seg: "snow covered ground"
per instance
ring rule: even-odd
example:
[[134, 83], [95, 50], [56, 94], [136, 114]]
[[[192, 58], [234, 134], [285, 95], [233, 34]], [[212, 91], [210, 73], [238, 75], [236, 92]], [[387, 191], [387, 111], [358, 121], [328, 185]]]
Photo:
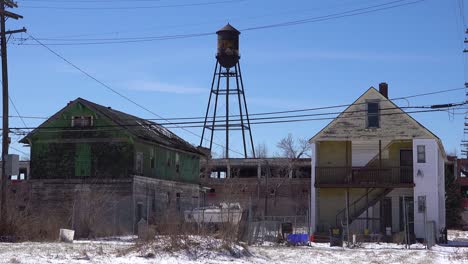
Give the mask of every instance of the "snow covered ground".
[[[197, 263], [201, 264], [210, 263], [260, 263], [264, 264], [271, 263], [324, 263], [328, 264], [349, 263], [422, 263], [426, 264], [433, 263], [468, 263], [468, 248], [435, 246], [430, 250], [425, 250], [422, 245], [413, 245], [410, 250], [406, 250], [403, 246], [391, 243], [369, 244], [364, 244], [359, 248], [355, 249], [339, 248], [331, 248], [326, 244], [312, 243], [309, 247], [265, 246], [251, 246], [246, 252], [242, 247], [237, 246], [230, 250], [225, 249], [212, 241], [201, 240], [195, 243], [195, 247], [188, 250], [183, 250], [178, 253], [161, 252], [153, 254], [155, 246], [138, 246], [130, 236], [129, 238], [111, 239], [96, 241], [76, 241], [72, 244], [58, 243], [38, 243], [34, 242], [14, 243], [0, 243], [0, 263], [110, 263], [114, 264], [125, 263], [133, 264], [146, 263]], [[461, 242], [468, 241], [468, 232], [456, 231], [449, 231], [449, 239]], [[210, 250], [209, 247], [215, 247], [219, 250]]]

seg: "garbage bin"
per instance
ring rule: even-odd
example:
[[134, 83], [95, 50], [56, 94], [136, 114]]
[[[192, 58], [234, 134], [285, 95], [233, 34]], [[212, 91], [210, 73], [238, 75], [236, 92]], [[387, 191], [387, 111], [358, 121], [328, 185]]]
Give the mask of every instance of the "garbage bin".
[[337, 247], [342, 247], [343, 245], [342, 228], [336, 227], [332, 227], [334, 228], [330, 228], [329, 232], [330, 240], [330, 247], [339, 246]]

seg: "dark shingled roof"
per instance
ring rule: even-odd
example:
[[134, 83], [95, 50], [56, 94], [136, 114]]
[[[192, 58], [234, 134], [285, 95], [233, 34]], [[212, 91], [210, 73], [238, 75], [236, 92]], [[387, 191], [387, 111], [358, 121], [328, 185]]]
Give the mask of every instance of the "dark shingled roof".
[[224, 31], [233, 31], [239, 34], [240, 34], [240, 31], [238, 30], [228, 23], [227, 25], [220, 29], [215, 33], [218, 33]]
[[[158, 144], [164, 146], [189, 152], [200, 155], [204, 155], [195, 147], [164, 127], [154, 122], [141, 118], [100, 105], [86, 100], [82, 98], [78, 98], [69, 104], [70, 105], [80, 103], [99, 114], [101, 114], [120, 126], [133, 135], [141, 139], [150, 141]], [[25, 139], [30, 137], [37, 129], [29, 134], [19, 142], [25, 142]], [[45, 123], [54, 118], [56, 114], [47, 121]], [[68, 107], [66, 107], [59, 112], [60, 113]]]

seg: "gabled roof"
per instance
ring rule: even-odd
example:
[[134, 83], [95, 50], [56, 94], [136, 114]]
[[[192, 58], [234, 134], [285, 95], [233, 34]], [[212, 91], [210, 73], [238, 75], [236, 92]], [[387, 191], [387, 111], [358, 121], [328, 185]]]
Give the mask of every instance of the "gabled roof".
[[[308, 141], [313, 142], [323, 140], [340, 140], [340, 136], [336, 136], [336, 130], [342, 129], [347, 131], [349, 139], [352, 140], [357, 129], [355, 123], [349, 122], [351, 118], [362, 119], [363, 115], [356, 114], [356, 112], [363, 112], [361, 111], [353, 111], [359, 106], [366, 102], [367, 99], [378, 100], [386, 105], [387, 109], [391, 109], [387, 116], [393, 115], [406, 124], [410, 125], [413, 130], [416, 131], [415, 134], [401, 136], [408, 138], [431, 138], [437, 140], [442, 151], [444, 149], [440, 140], [437, 136], [390, 100], [385, 97], [373, 87], [371, 87], [359, 97], [326, 126]], [[378, 133], [390, 133], [382, 130], [379, 132], [368, 129], [359, 128], [359, 133], [373, 135], [378, 135]], [[390, 123], [386, 125], [391, 126], [397, 130], [402, 130], [405, 128], [399, 128], [398, 124]], [[398, 133], [393, 135], [397, 140], [400, 135]]]
[[233, 32], [239, 34], [240, 34], [240, 31], [238, 30], [228, 23], [228, 24], [223, 27], [224, 28], [219, 29], [216, 33], [228, 31]]
[[71, 102], [65, 107], [42, 124], [22, 139], [19, 141], [22, 143], [28, 143], [27, 139], [48, 123], [59, 118], [61, 113], [72, 105], [79, 103], [101, 115], [106, 117], [118, 126], [120, 126], [132, 135], [138, 138], [156, 143], [160, 145], [189, 152], [200, 155], [204, 155], [196, 148], [172, 132], [160, 125], [154, 122], [141, 118], [104, 106], [91, 102], [82, 98], [78, 98]]

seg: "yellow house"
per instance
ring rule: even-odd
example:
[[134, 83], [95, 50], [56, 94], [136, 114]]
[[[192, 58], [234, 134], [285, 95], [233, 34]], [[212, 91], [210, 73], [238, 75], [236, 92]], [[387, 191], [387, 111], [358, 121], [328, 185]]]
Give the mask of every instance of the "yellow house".
[[418, 238], [425, 238], [429, 235], [428, 230], [434, 230], [433, 234], [438, 234], [439, 229], [445, 227], [445, 207], [444, 166], [446, 155], [439, 138], [388, 99], [388, 84], [381, 83], [378, 90], [370, 88], [328, 125], [309, 140], [312, 147], [311, 214], [311, 230], [316, 233], [327, 232], [332, 227], [348, 227], [351, 232], [360, 234], [371, 233], [394, 233], [407, 230]]

